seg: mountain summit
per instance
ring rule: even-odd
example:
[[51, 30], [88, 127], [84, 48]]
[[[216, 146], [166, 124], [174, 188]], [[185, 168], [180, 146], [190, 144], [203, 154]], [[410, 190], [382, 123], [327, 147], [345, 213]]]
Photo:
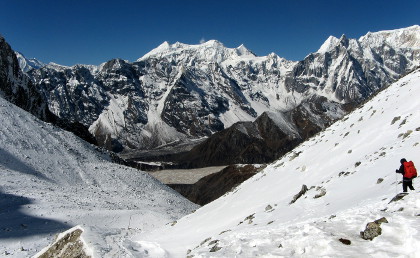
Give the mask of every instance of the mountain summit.
[[229, 59], [235, 59], [239, 57], [257, 57], [243, 45], [233, 49], [231, 48], [227, 48], [220, 42], [216, 40], [209, 40], [209, 41], [196, 45], [190, 45], [177, 42], [173, 44], [169, 44], [168, 42], [165, 42], [142, 57], [136, 61], [140, 61], [151, 58], [165, 58], [172, 61], [179, 62], [181, 61], [185, 64], [191, 64], [192, 60], [200, 61], [220, 63], [225, 61]]

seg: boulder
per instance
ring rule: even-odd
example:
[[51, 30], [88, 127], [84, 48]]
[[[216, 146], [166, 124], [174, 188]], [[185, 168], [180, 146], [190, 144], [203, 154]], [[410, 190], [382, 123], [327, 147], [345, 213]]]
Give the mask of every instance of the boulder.
[[85, 250], [84, 245], [80, 238], [82, 233], [83, 233], [82, 229], [76, 227], [75, 229], [69, 231], [59, 238], [47, 249], [38, 255], [39, 258], [57, 257], [80, 258], [88, 258], [92, 256], [86, 254]]
[[398, 194], [392, 199], [391, 200], [389, 203], [398, 201], [404, 198], [408, 193], [400, 193]]
[[366, 226], [365, 230], [360, 232], [360, 236], [364, 239], [367, 240], [372, 240], [376, 237], [382, 234], [382, 230], [380, 226], [383, 223], [388, 223], [387, 219], [385, 217], [381, 217], [383, 218], [376, 220], [373, 222], [369, 222]]
[[308, 191], [308, 189], [306, 185], [303, 185], [301, 190], [294, 196], [292, 200], [289, 204], [293, 204], [294, 203]]

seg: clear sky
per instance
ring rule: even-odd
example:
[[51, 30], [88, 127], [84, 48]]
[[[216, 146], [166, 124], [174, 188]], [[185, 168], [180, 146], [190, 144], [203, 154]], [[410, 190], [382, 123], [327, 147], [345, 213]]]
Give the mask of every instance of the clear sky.
[[396, 29], [420, 24], [420, 0], [354, 0], [350, 1], [302, 0], [241, 0], [152, 0], [146, 1], [122, 0], [118, 1], [70, 0], [0, 0], [0, 34], [4, 36], [14, 50], [20, 51], [28, 58], [34, 57], [46, 63], [53, 62], [64, 65], [85, 64], [99, 64], [114, 58], [122, 58], [130, 61], [134, 61], [165, 41], [172, 43], [179, 42], [190, 44], [198, 44], [203, 40], [217, 39], [227, 47], [233, 48], [243, 44], [257, 55], [263, 56], [273, 52], [290, 60], [301, 60], [308, 54], [317, 50], [330, 35], [339, 37], [343, 34], [351, 38], [358, 38], [370, 31], [374, 31]]

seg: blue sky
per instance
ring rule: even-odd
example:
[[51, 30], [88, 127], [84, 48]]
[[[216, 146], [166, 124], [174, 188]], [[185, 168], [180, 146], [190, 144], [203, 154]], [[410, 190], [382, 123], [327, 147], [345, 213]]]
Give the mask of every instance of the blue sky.
[[282, 1], [256, 0], [250, 1], [226, 0], [222, 1], [216, 0], [166, 0], [134, 1], [130, 0], [112, 1], [76, 0], [3, 0], [1, 5], [0, 26], [0, 34], [4, 36], [14, 50], [20, 51], [29, 58], [34, 57], [44, 62], [53, 62], [65, 65], [84, 64], [99, 64], [114, 58], [122, 58], [130, 61], [134, 61], [165, 41], [197, 44], [202, 40], [218, 39], [227, 47], [233, 48], [242, 44], [258, 55], [266, 55], [272, 52], [291, 60], [301, 60], [308, 54], [317, 50], [330, 35], [339, 37], [343, 34], [351, 38], [358, 38], [370, 31], [390, 30], [420, 24], [420, 1], [414, 0], [389, 1], [389, 0], [319, 1], [294, 0]]

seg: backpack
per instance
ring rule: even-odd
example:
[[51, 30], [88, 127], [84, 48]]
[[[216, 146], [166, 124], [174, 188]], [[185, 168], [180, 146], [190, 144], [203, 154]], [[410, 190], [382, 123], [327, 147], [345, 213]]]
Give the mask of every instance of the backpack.
[[417, 177], [417, 171], [415, 167], [413, 162], [411, 161], [407, 162], [405, 162], [403, 163], [404, 167], [404, 177], [409, 178], [413, 178]]

